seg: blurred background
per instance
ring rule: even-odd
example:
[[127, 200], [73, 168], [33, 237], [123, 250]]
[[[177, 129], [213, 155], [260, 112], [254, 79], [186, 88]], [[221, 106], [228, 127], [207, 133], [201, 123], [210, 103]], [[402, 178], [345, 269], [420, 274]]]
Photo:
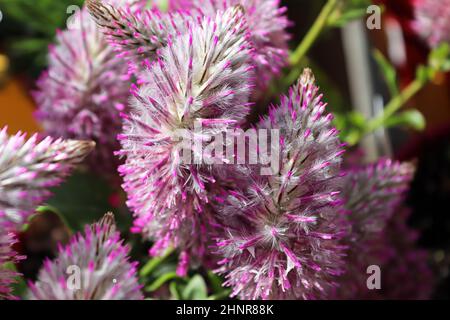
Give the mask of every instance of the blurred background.
[[[342, 28], [329, 28], [311, 50], [304, 64], [312, 68], [332, 110], [338, 114], [358, 111], [368, 116], [374, 116], [390, 98], [389, 89], [383, 80], [379, 65], [373, 55], [374, 49], [378, 49], [396, 69], [400, 86], [405, 86], [414, 78], [417, 66], [426, 62], [429, 48], [412, 32], [411, 23], [413, 17], [412, 0], [380, 0], [375, 2], [384, 8], [381, 29], [368, 30], [364, 20], [357, 20]], [[367, 160], [388, 156], [401, 160], [415, 160], [418, 165], [418, 171], [407, 201], [413, 211], [410, 224], [421, 231], [420, 246], [432, 250], [435, 265], [440, 275], [440, 283], [434, 298], [450, 298], [449, 264], [450, 260], [450, 143], [450, 78], [444, 74], [438, 76], [408, 103], [406, 107], [420, 110], [426, 121], [426, 127], [420, 132], [404, 128], [391, 128], [377, 132], [362, 143], [362, 148]], [[56, 30], [65, 28], [67, 19], [73, 12], [73, 5], [82, 5], [83, 0], [0, 0], [0, 128], [7, 124], [11, 134], [20, 130], [28, 133], [39, 132], [40, 128], [33, 116], [35, 107], [31, 94], [37, 77], [46, 67], [47, 46], [54, 40]], [[32, 279], [40, 265], [41, 257], [54, 253], [56, 241], [65, 241], [69, 233], [55, 215], [49, 213], [41, 216], [25, 234], [22, 249], [27, 255], [36, 257], [36, 264], [23, 265], [21, 271]], [[292, 49], [301, 40], [313, 22], [325, 1], [321, 0], [284, 0], [292, 25]], [[114, 206], [118, 196], [107, 190], [105, 186], [96, 182], [97, 186], [79, 177], [69, 183], [87, 185], [98, 194], [97, 190], [109, 200], [98, 209], [99, 215]], [[61, 198], [71, 198], [63, 189]], [[86, 203], [95, 203], [88, 199]]]

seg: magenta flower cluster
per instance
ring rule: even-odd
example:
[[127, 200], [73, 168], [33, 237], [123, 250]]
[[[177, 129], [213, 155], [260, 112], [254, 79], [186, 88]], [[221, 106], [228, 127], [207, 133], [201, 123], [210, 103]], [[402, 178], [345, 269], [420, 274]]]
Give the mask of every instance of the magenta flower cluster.
[[[231, 287], [231, 295], [244, 299], [303, 299], [410, 298], [408, 292], [421, 292], [415, 299], [429, 295], [433, 277], [427, 265], [428, 254], [415, 248], [416, 233], [406, 225], [407, 211], [401, 205], [414, 174], [414, 165], [384, 160], [369, 166], [347, 169], [342, 168], [345, 149], [311, 70], [305, 69], [295, 85], [252, 127], [269, 133], [270, 156], [278, 160], [262, 175], [262, 164], [242, 163], [233, 165], [228, 154], [214, 153], [226, 165], [217, 165], [213, 162], [186, 162], [186, 149], [193, 159], [204, 157], [203, 148], [218, 136], [233, 132], [235, 136], [251, 125], [246, 121], [253, 104], [287, 64], [288, 20], [279, 0], [194, 0], [170, 1], [169, 12], [145, 8], [145, 1], [123, 0], [87, 0], [86, 5], [75, 17], [77, 22], [69, 29], [58, 33], [56, 46], [50, 48], [49, 69], [41, 76], [35, 97], [39, 106], [38, 117], [51, 136], [84, 141], [32, 137], [27, 141], [22, 133], [9, 137], [4, 129], [0, 134], [0, 264], [18, 259], [11, 247], [14, 238], [11, 232], [20, 228], [49, 195], [48, 188], [58, 184], [97, 146], [88, 160], [91, 168], [110, 174], [116, 169], [122, 177], [128, 205], [134, 215], [133, 230], [152, 242], [151, 255], [161, 255], [170, 249], [177, 249], [180, 255], [177, 273], [184, 277], [190, 268], [207, 267], [224, 276], [226, 286]], [[120, 239], [112, 214], [106, 214], [102, 220], [86, 228], [84, 234], [77, 234], [67, 246], [60, 247], [57, 259], [45, 262], [36, 282], [29, 284], [29, 299], [143, 299], [136, 275], [137, 264], [129, 261], [129, 249]], [[369, 265], [386, 266], [383, 290], [375, 294], [367, 289], [365, 268]], [[17, 274], [0, 268], [0, 298], [11, 298], [10, 285]], [[226, 138], [219, 147], [232, 151], [231, 159], [237, 159], [238, 152]], [[431, 37], [431, 46], [443, 40], [444, 26]], [[393, 283], [404, 278], [412, 287], [402, 291]], [[428, 279], [427, 284], [415, 280], [417, 272]], [[193, 143], [188, 146], [179, 142], [187, 140]], [[397, 232], [406, 235], [400, 241]], [[259, 156], [260, 148], [251, 151]]]
[[[413, 170], [411, 165], [382, 162], [372, 167], [346, 172], [341, 169], [344, 148], [332, 123], [333, 117], [328, 113], [311, 71], [305, 70], [298, 82], [271, 112], [256, 125], [256, 129], [279, 130], [278, 143], [279, 168], [268, 175], [261, 175], [257, 166], [218, 166], [184, 162], [185, 145], [180, 144], [180, 132], [201, 147], [215, 135], [245, 126], [251, 103], [286, 64], [288, 35], [285, 30], [289, 23], [278, 1], [270, 0], [229, 1], [213, 0], [171, 1], [169, 13], [150, 10], [133, 12], [92, 0], [87, 2], [89, 10], [110, 43], [129, 62], [129, 70], [139, 80], [131, 88], [132, 95], [127, 111], [122, 114], [123, 128], [120, 135], [121, 149], [117, 154], [125, 158], [125, 164], [119, 167], [128, 197], [127, 203], [135, 215], [135, 231], [154, 241], [151, 255], [159, 255], [174, 247], [180, 251], [179, 275], [185, 275], [189, 267], [216, 265], [217, 272], [226, 276], [225, 285], [232, 287], [232, 295], [245, 299], [302, 299], [344, 297], [343, 283], [355, 281], [348, 278], [353, 267], [352, 250], [370, 247], [371, 232], [378, 235], [384, 231], [393, 211], [398, 207], [411, 179]], [[200, 134], [194, 128], [199, 122], [203, 126]], [[189, 149], [195, 159], [197, 148]], [[348, 194], [359, 189], [364, 190], [356, 195]]]

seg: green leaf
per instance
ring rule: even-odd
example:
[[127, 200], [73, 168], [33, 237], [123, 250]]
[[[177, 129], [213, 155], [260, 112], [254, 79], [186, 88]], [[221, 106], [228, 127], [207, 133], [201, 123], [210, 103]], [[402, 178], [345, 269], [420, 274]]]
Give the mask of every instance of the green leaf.
[[361, 140], [362, 136], [362, 132], [359, 130], [351, 129], [347, 134], [342, 137], [343, 141], [347, 142], [348, 144], [352, 146], [355, 145]]
[[46, 202], [64, 217], [69, 227], [75, 231], [79, 231], [83, 229], [85, 224], [89, 224], [101, 218], [107, 212], [114, 212], [118, 227], [122, 230], [127, 230], [131, 224], [131, 215], [123, 212], [119, 212], [118, 208], [114, 208], [109, 204], [108, 200], [114, 191], [107, 182], [91, 174], [83, 173], [75, 173], [67, 179], [65, 183], [58, 187], [53, 189], [53, 197]]
[[145, 287], [145, 291], [150, 292], [154, 292], [167, 282], [171, 280], [173, 280], [179, 278], [176, 273], [177, 272], [167, 272], [169, 273], [165, 273], [159, 277], [152, 283], [149, 285]]
[[[331, 14], [328, 21], [328, 25], [332, 27], [341, 27], [354, 20], [359, 19], [367, 15], [367, 8], [373, 3], [369, 0], [346, 0], [340, 2], [337, 9]], [[384, 7], [380, 6], [381, 10], [383, 11]]]
[[163, 12], [167, 12], [169, 8], [169, 0], [160, 0], [156, 2], [156, 4], [159, 10]]
[[207, 274], [208, 278], [208, 282], [209, 282], [211, 290], [215, 293], [220, 293], [220, 292], [224, 291], [224, 289], [222, 285], [223, 281], [222, 278], [212, 272], [213, 271], [208, 270]]
[[361, 129], [365, 127], [367, 123], [367, 121], [365, 117], [362, 113], [354, 111], [348, 114], [348, 120], [350, 124], [354, 127]]
[[172, 299], [177, 300], [181, 300], [182, 298], [180, 291], [178, 287], [178, 283], [174, 281], [170, 283], [169, 288], [170, 294], [171, 292]]
[[348, 12], [343, 13], [337, 17], [333, 18], [331, 18], [328, 24], [329, 26], [334, 27], [341, 27], [352, 21], [360, 18], [365, 16], [366, 14], [366, 9], [364, 8], [355, 8], [357, 9], [353, 9], [346, 11]]
[[426, 66], [421, 65], [417, 68], [416, 73], [416, 77], [420, 82], [424, 83], [428, 82], [429, 79], [433, 77], [433, 70], [430, 68]]
[[386, 127], [399, 126], [406, 126], [411, 128], [415, 130], [421, 131], [425, 129], [426, 125], [426, 121], [424, 117], [420, 111], [414, 109], [412, 110], [408, 110], [395, 115], [386, 121]]
[[48, 46], [48, 42], [46, 39], [34, 38], [26, 38], [24, 39], [19, 39], [13, 43], [11, 45], [11, 49], [15, 51], [19, 51], [25, 54], [33, 53], [38, 52], [42, 50], [46, 50], [47, 46]]
[[380, 68], [382, 72], [387, 86], [391, 95], [392, 96], [396, 96], [399, 94], [399, 90], [397, 80], [397, 73], [395, 69], [380, 51], [376, 49], [376, 50], [373, 51], [373, 55], [375, 60]]
[[429, 59], [429, 65], [431, 69], [435, 72], [445, 72], [450, 71], [450, 44], [446, 43], [442, 43], [442, 44], [435, 48], [430, 52]]
[[208, 296], [207, 293], [207, 287], [205, 282], [203, 278], [199, 275], [194, 275], [196, 276], [193, 276], [184, 289], [182, 293], [183, 299], [194, 300], [206, 300]]
[[163, 256], [157, 257], [155, 257], [149, 260], [141, 269], [139, 273], [141, 277], [146, 277], [150, 275], [161, 263], [171, 255], [174, 251], [173, 249], [168, 249]]

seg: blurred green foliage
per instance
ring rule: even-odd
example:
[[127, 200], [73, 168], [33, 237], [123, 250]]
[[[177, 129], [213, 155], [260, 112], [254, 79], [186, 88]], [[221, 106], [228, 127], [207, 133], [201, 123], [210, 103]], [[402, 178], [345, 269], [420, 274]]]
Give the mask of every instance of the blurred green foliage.
[[367, 14], [367, 8], [371, 5], [373, 1], [369, 0], [339, 0], [336, 8], [330, 16], [328, 20], [328, 25], [334, 27], [341, 27], [353, 20], [361, 18]]
[[0, 0], [0, 9], [3, 14], [3, 18], [0, 24], [0, 36], [3, 48], [14, 61], [12, 72], [25, 72], [30, 74], [35, 77], [47, 65], [47, 50], [48, 44], [54, 41], [56, 30], [65, 28], [67, 19], [74, 13], [74, 6], [81, 6], [85, 0]]
[[53, 190], [53, 195], [47, 202], [49, 206], [45, 208], [60, 215], [72, 231], [78, 231], [82, 230], [86, 224], [90, 224], [99, 219], [107, 212], [113, 212], [120, 230], [123, 232], [127, 232], [131, 226], [132, 220], [132, 216], [126, 209], [121, 207], [117, 208], [113, 207], [109, 200], [113, 197], [118, 197], [117, 193], [118, 191], [111, 187], [110, 183], [94, 175], [86, 173], [76, 173], [71, 176], [60, 186]]

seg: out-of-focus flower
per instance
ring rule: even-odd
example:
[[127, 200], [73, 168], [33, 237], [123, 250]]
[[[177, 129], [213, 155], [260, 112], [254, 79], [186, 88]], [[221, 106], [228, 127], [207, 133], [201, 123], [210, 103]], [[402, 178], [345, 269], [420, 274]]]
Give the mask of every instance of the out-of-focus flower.
[[381, 290], [378, 292], [374, 292], [379, 298], [386, 299], [430, 299], [436, 283], [436, 278], [430, 265], [431, 257], [429, 252], [416, 246], [420, 233], [407, 225], [410, 214], [410, 209], [400, 207], [393, 216], [388, 223], [385, 231], [381, 236], [384, 240], [385, 244], [384, 249], [377, 249], [385, 254], [383, 255], [379, 252], [373, 256], [384, 257], [384, 263], [381, 267], [384, 277], [382, 275]]
[[394, 213], [396, 209], [402, 201], [406, 191], [408, 190], [415, 171], [414, 165], [410, 163], [401, 163], [386, 159], [388, 160], [380, 160], [378, 163], [361, 168], [357, 168], [349, 170], [345, 173], [342, 196], [345, 203], [345, 207], [348, 212], [347, 216], [352, 226], [352, 235], [357, 238], [356, 243], [360, 242], [363, 237], [380, 231], [384, 229], [386, 223]]
[[8, 228], [18, 228], [27, 221], [28, 217], [33, 214], [36, 207], [50, 196], [49, 188], [56, 186], [93, 150], [95, 143], [88, 141], [78, 141], [47, 138], [39, 140], [36, 134], [27, 140], [26, 135], [19, 132], [15, 136], [8, 137], [5, 126], [0, 132], [0, 223], [6, 224]]
[[38, 276], [38, 281], [29, 285], [30, 293], [30, 299], [35, 300], [139, 300], [143, 298], [136, 276], [136, 263], [129, 262], [129, 249], [120, 239], [120, 234], [116, 229], [113, 215], [109, 212], [98, 222], [90, 226], [86, 226], [84, 235], [80, 234], [74, 236], [70, 244], [60, 248], [58, 257], [54, 261], [46, 260]]
[[[209, 185], [215, 182], [215, 178], [203, 161], [203, 143], [209, 141], [218, 133], [234, 127], [245, 119], [249, 108], [249, 96], [252, 68], [249, 64], [251, 52], [247, 39], [247, 27], [239, 7], [234, 7], [218, 14], [215, 18], [203, 18], [192, 26], [188, 33], [173, 40], [161, 52], [161, 59], [151, 65], [147, 73], [149, 83], [135, 90], [129, 115], [124, 116], [124, 132], [119, 138], [123, 145], [119, 154], [127, 157], [125, 165], [121, 166], [120, 171], [124, 178], [123, 186], [128, 195], [128, 205], [135, 212], [137, 229], [157, 241], [152, 254], [162, 253], [170, 244], [185, 251], [184, 258], [188, 260], [188, 253], [202, 257], [205, 252], [205, 242], [208, 238], [207, 231], [213, 224], [207, 209]], [[191, 145], [186, 146], [180, 141], [191, 141]], [[192, 153], [191, 162], [185, 156]]]
[[280, 170], [272, 175], [255, 177], [247, 192], [241, 194], [234, 192], [227, 198], [224, 210], [235, 213], [233, 218], [241, 221], [227, 230], [225, 238], [217, 242], [218, 253], [225, 258], [219, 263], [223, 265], [218, 271], [226, 275], [225, 285], [233, 287], [232, 296], [238, 295], [241, 299], [309, 299], [326, 297], [329, 290], [336, 285], [337, 276], [343, 273], [343, 257], [345, 248], [339, 243], [346, 230], [340, 215], [339, 186], [340, 177], [339, 170], [343, 152], [342, 145], [337, 137], [338, 131], [331, 125], [332, 115], [325, 112], [326, 104], [322, 102], [322, 95], [318, 94], [311, 71], [306, 69], [297, 84], [290, 91], [288, 97], [283, 97], [280, 106], [271, 110], [269, 116], [258, 125], [261, 129], [280, 129]]
[[16, 262], [21, 259], [12, 248], [12, 246], [15, 242], [13, 233], [9, 233], [7, 227], [0, 223], [0, 300], [5, 299], [12, 299], [16, 298], [11, 294], [11, 284], [15, 283], [15, 279], [19, 274], [9, 269], [4, 265], [7, 263], [12, 263]]
[[173, 9], [189, 9], [193, 12], [201, 15], [214, 16], [218, 11], [222, 11], [232, 6], [240, 5], [243, 7], [251, 36], [252, 43], [255, 48], [254, 61], [256, 68], [256, 85], [259, 89], [264, 90], [272, 79], [279, 74], [282, 68], [287, 65], [288, 51], [288, 41], [290, 37], [286, 30], [291, 25], [285, 14], [288, 8], [284, 7], [280, 7], [280, 0], [176, 0], [170, 2]]
[[[344, 240], [349, 249], [346, 259], [347, 271], [340, 281], [340, 286], [333, 298], [342, 299], [409, 299], [429, 297], [433, 284], [431, 271], [428, 265], [428, 257], [426, 252], [415, 247], [418, 234], [407, 226], [408, 211], [400, 206], [408, 189], [415, 171], [414, 165], [410, 163], [401, 163], [388, 160], [382, 160], [375, 164], [347, 171], [344, 179], [342, 196], [347, 212], [346, 216], [349, 222], [350, 230]], [[368, 266], [377, 266], [381, 268], [381, 290], [370, 290], [367, 285], [367, 280], [370, 275], [367, 271]], [[417, 279], [417, 274], [421, 274], [420, 280]]]
[[[121, 121], [119, 113], [125, 109], [129, 95], [129, 77], [126, 64], [116, 57], [115, 52], [110, 47], [85, 8], [73, 16], [73, 25], [67, 30], [57, 33], [57, 46], [50, 46], [49, 61], [49, 68], [42, 74], [37, 83], [38, 88], [34, 95], [38, 108], [36, 115], [46, 132], [52, 136], [74, 139], [91, 140], [97, 142], [97, 148], [88, 159], [92, 167], [104, 174], [114, 173], [119, 163], [112, 153], [120, 147], [116, 139], [121, 127]], [[113, 1], [112, 3], [124, 3], [127, 1]]]
[[[398, 206], [393, 208], [395, 212], [387, 222], [382, 231], [372, 234], [361, 241], [357, 247], [351, 244], [347, 260], [348, 270], [341, 280], [339, 289], [334, 299], [383, 299], [404, 300], [427, 299], [431, 298], [436, 281], [434, 274], [430, 266], [431, 256], [426, 250], [418, 248], [416, 243], [419, 235], [417, 231], [408, 226], [407, 223], [410, 211]], [[366, 272], [369, 266], [376, 266], [380, 268], [380, 289], [368, 289], [367, 280], [370, 275]]]
[[443, 42], [450, 42], [450, 0], [417, 0], [413, 2], [415, 9], [415, 20], [413, 23], [413, 27], [418, 34], [425, 39], [430, 47], [434, 47]]

